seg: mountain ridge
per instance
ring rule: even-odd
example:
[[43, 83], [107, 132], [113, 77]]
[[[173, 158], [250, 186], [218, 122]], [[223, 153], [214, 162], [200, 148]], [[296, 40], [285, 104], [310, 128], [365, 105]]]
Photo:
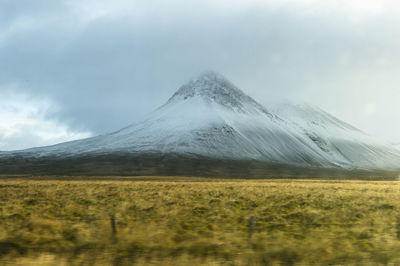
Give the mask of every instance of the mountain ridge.
[[40, 160], [47, 158], [55, 158], [62, 159], [87, 156], [92, 157], [125, 153], [137, 156], [148, 154], [179, 154], [179, 156], [206, 158], [214, 160], [253, 160], [273, 164], [284, 164], [289, 166], [355, 169], [400, 169], [400, 151], [383, 142], [374, 139], [352, 126], [340, 120], [319, 108], [311, 105], [287, 105], [277, 109], [264, 107], [242, 91], [221, 75], [214, 72], [206, 72], [181, 86], [165, 104], [155, 110], [143, 121], [111, 133], [86, 139], [26, 150], [0, 153], [0, 160], [12, 157]]

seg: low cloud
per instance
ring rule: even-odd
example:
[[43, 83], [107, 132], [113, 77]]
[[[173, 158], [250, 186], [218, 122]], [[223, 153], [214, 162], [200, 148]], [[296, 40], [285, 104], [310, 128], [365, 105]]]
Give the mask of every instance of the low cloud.
[[50, 118], [49, 115], [53, 112], [52, 103], [48, 100], [40, 99], [36, 99], [30, 95], [17, 92], [11, 89], [2, 88], [0, 91], [0, 150], [9, 150], [22, 149], [30, 147], [49, 145], [82, 138], [90, 137], [91, 133], [87, 131], [71, 131], [66, 124]]

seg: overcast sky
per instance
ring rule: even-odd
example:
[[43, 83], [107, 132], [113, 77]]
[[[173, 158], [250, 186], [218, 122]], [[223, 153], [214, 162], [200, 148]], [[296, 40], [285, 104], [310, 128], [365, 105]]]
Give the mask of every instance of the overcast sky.
[[213, 70], [221, 73], [253, 98], [266, 105], [284, 99], [310, 102], [371, 134], [390, 141], [400, 142], [400, 2], [392, 0], [336, 0], [197, 0], [95, 0], [91, 1], [57, 0], [0, 0], [0, 150], [10, 150], [51, 144], [110, 132], [139, 121], [148, 113], [162, 104], [187, 80], [206, 70]]

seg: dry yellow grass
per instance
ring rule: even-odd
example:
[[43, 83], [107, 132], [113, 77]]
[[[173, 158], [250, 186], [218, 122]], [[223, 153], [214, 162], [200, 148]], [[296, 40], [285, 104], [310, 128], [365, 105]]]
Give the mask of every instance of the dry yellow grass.
[[[399, 220], [400, 216], [400, 187], [397, 181], [355, 181], [277, 180], [231, 180], [168, 178], [164, 179], [155, 177], [150, 181], [54, 181], [4, 180], [0, 182], [0, 264], [11, 265], [146, 265], [150, 264], [165, 265], [236, 265], [357, 264], [400, 264]], [[253, 234], [249, 240], [249, 219], [251, 215], [255, 217]], [[113, 236], [110, 219], [111, 214], [115, 217], [117, 233]]]

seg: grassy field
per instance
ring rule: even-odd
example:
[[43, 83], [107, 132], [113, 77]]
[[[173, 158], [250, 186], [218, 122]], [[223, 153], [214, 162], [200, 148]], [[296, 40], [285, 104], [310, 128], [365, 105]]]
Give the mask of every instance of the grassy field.
[[139, 178], [128, 181], [68, 181], [1, 179], [0, 184], [0, 265], [7, 265], [182, 265], [279, 265], [396, 264], [400, 264], [400, 187], [398, 181], [361, 181], [273, 180], [224, 180], [193, 178], [161, 178], [153, 177], [147, 182]]

